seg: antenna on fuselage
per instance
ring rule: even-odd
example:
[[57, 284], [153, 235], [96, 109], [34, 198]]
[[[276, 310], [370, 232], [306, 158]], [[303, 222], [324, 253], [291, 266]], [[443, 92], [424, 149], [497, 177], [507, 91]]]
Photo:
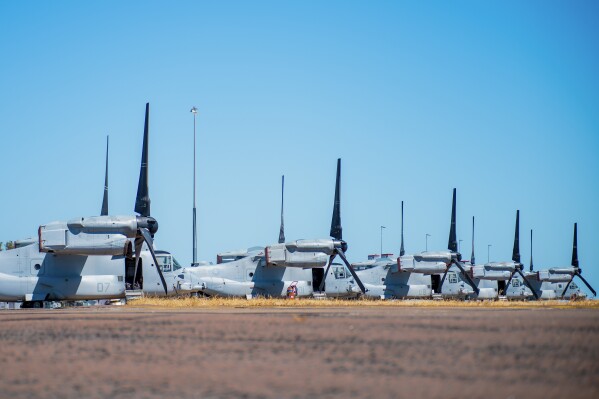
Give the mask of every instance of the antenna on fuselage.
[[107, 216], [108, 214], [108, 159], [109, 141], [109, 137], [107, 134], [106, 147], [106, 152], [105, 173], [105, 177], [104, 190], [102, 206], [101, 211], [101, 216]]
[[400, 256], [402, 256], [405, 254], [404, 245], [404, 233], [403, 235], [404, 229], [404, 213], [403, 211], [404, 207], [404, 203], [405, 202], [401, 201], [401, 241], [400, 252]]
[[284, 175], [282, 175], [282, 179], [281, 198], [281, 216], [280, 227], [279, 238], [278, 243], [284, 243], [285, 241], [284, 228]]

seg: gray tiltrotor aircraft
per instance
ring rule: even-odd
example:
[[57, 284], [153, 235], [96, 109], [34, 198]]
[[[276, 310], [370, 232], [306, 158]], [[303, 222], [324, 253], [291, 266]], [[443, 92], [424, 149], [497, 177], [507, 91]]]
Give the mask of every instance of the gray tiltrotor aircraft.
[[[74, 300], [124, 298], [126, 283], [142, 282], [144, 292], [157, 295], [170, 294], [166, 280], [158, 265], [172, 259], [169, 254], [162, 254], [160, 264], [153, 247], [153, 235], [158, 231], [158, 222], [150, 215], [150, 202], [148, 186], [148, 138], [149, 104], [146, 105], [144, 135], [141, 165], [135, 209], [139, 216], [108, 216], [107, 185], [107, 175], [105, 181], [105, 192], [101, 216], [76, 218], [66, 222], [54, 222], [39, 226], [37, 239], [21, 240], [15, 249], [0, 252], [0, 301], [24, 301], [25, 306], [39, 306], [44, 300]], [[172, 272], [168, 282], [178, 284], [176, 275]], [[142, 250], [145, 246], [149, 251]]]
[[[208, 295], [251, 297], [259, 296], [272, 297], [285, 297], [289, 288], [296, 289], [299, 297], [312, 296], [318, 287], [320, 291], [325, 291], [327, 296], [356, 296], [366, 290], [345, 257], [347, 245], [342, 239], [342, 232], [340, 214], [340, 161], [338, 159], [334, 208], [330, 234], [333, 239], [298, 240], [285, 243], [281, 242], [266, 247], [220, 254], [217, 260], [220, 264], [190, 268], [183, 273], [186, 277], [186, 289]], [[342, 259], [352, 277], [347, 276], [342, 265], [334, 265], [330, 278], [328, 274], [333, 261], [337, 255]], [[281, 218], [279, 241], [284, 241], [283, 217]], [[225, 264], [219, 262], [231, 260]], [[322, 271], [326, 265], [326, 271]]]
[[[531, 295], [538, 299], [538, 296], [528, 279], [525, 276], [523, 272], [523, 265], [521, 261], [519, 246], [519, 210], [517, 210], [516, 219], [512, 260], [511, 262], [489, 262], [483, 265], [473, 265], [471, 268], [471, 276], [475, 279], [497, 281], [499, 294], [504, 295], [510, 299], [525, 299]], [[520, 275], [521, 279], [519, 279], [511, 285], [516, 273]], [[524, 288], [528, 287], [530, 291]], [[510, 286], [513, 289], [509, 290]]]
[[532, 229], [531, 232], [531, 262], [529, 272], [525, 273], [526, 277], [530, 280], [535, 292], [540, 299], [555, 299], [560, 298], [565, 299], [569, 299], [586, 297], [586, 295], [573, 280], [577, 275], [592, 293], [596, 297], [596, 292], [588, 282], [581, 275], [582, 270], [579, 266], [577, 246], [577, 222], [574, 225], [574, 233], [572, 255], [571, 267], [559, 267], [551, 268], [534, 272], [532, 260]]
[[[451, 221], [448, 245], [448, 251], [430, 251], [422, 252], [418, 254], [401, 256], [397, 258], [397, 265], [399, 270], [403, 272], [426, 274], [431, 276], [432, 288], [434, 293], [440, 294], [444, 297], [457, 297], [464, 298], [475, 294], [479, 297], [481, 292], [475, 282], [472, 280], [461, 262], [461, 255], [458, 251], [458, 244], [456, 234], [456, 190], [454, 187], [453, 192]], [[448, 283], [444, 285], [445, 281], [449, 275]]]

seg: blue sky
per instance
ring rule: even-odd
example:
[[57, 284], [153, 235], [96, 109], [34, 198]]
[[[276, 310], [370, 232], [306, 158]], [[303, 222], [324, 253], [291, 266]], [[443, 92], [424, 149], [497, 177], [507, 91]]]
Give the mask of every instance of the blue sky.
[[110, 214], [132, 214], [138, 178], [145, 102], [150, 102], [150, 190], [153, 214], [160, 222], [156, 246], [172, 251], [183, 264], [191, 261], [192, 156], [193, 122], [190, 107], [198, 106], [198, 185], [199, 259], [214, 260], [217, 252], [276, 242], [278, 237], [280, 174], [286, 174], [286, 239], [327, 237], [330, 225], [336, 158], [343, 159], [342, 220], [350, 261], [359, 261], [380, 250], [380, 226], [384, 224], [384, 252], [399, 251], [400, 201], [405, 200], [405, 245], [408, 252], [424, 251], [426, 233], [430, 233], [428, 249], [444, 249], [447, 245], [452, 187], [458, 188], [458, 238], [463, 240], [461, 250], [469, 258], [471, 216], [477, 216], [475, 252], [479, 261], [487, 260], [487, 245], [491, 243], [490, 260], [510, 260], [516, 208], [521, 210], [522, 259], [529, 264], [529, 229], [535, 229], [534, 256], [536, 268], [570, 264], [573, 222], [579, 222], [579, 256], [584, 275], [599, 290], [599, 269], [594, 252], [599, 241], [599, 73], [599, 6], [593, 1], [547, 1], [361, 2], [335, 1], [269, 2], [0, 2], [0, 154], [3, 185], [0, 205], [0, 242], [35, 235], [40, 223], [99, 214], [102, 199], [105, 135], [110, 134]]

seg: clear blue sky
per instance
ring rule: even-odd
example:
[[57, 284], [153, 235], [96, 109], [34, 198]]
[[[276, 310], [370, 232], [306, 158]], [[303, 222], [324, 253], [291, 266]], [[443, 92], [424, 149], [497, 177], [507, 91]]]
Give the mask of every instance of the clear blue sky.
[[599, 266], [596, 254], [599, 242], [599, 4], [595, 1], [546, 1], [360, 2], [338, 1], [268, 2], [227, 1], [223, 2], [5, 2], [0, 2], [0, 155], [3, 185], [0, 199], [0, 242], [35, 235], [39, 224], [99, 213], [102, 199], [105, 135], [110, 134], [110, 214], [132, 214], [138, 178], [145, 102], [151, 102], [150, 187], [153, 214], [160, 222], [156, 246], [172, 251], [183, 263], [191, 262], [192, 154], [192, 106], [198, 106], [198, 210], [200, 259], [214, 260], [217, 252], [273, 243], [278, 239], [280, 174], [286, 174], [286, 239], [327, 237], [330, 224], [336, 158], [343, 158], [342, 219], [351, 262], [379, 252], [380, 225], [385, 225], [384, 251], [398, 253], [400, 232], [400, 200], [405, 200], [407, 252], [424, 251], [426, 233], [430, 233], [429, 250], [447, 247], [452, 187], [458, 188], [458, 239], [463, 239], [461, 251], [470, 258], [470, 217], [477, 216], [476, 249], [478, 261], [487, 261], [487, 244], [491, 244], [491, 260], [510, 260], [516, 208], [521, 210], [522, 259], [529, 264], [529, 229], [535, 229], [534, 256], [536, 268], [570, 264], [573, 222], [579, 222], [579, 255], [584, 276], [599, 290]]

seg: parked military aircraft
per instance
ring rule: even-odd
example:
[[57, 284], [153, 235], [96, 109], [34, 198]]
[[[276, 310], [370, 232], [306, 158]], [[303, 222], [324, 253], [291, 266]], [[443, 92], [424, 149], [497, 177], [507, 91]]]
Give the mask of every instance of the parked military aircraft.
[[[480, 290], [466, 271], [461, 261], [461, 255], [458, 251], [458, 244], [456, 234], [456, 188], [453, 189], [452, 209], [450, 229], [448, 245], [448, 251], [426, 251], [418, 254], [401, 256], [397, 258], [398, 269], [403, 272], [426, 274], [431, 276], [431, 287], [434, 293], [440, 294], [444, 297], [451, 298], [455, 297], [462, 298], [473, 296], [473, 294], [480, 295]], [[446, 277], [449, 277], [446, 284]]]
[[579, 266], [577, 246], [577, 225], [575, 222], [574, 227], [574, 232], [571, 267], [557, 267], [534, 272], [532, 261], [532, 229], [531, 232], [531, 258], [530, 271], [525, 273], [527, 278], [533, 287], [535, 292], [540, 299], [556, 299], [560, 298], [565, 299], [582, 298], [588, 295], [573, 281], [574, 277], [578, 276], [588, 288], [595, 297], [597, 293], [581, 275], [582, 271]]
[[[269, 246], [227, 253], [221, 253], [218, 259], [219, 264], [188, 269], [183, 273], [186, 277], [186, 288], [208, 295], [251, 297], [259, 296], [272, 297], [285, 297], [289, 287], [296, 287], [298, 297], [312, 296], [318, 287], [329, 296], [354, 296], [365, 291], [363, 285], [345, 258], [346, 242], [342, 240], [342, 231], [340, 215], [340, 161], [338, 159], [334, 208], [330, 234], [333, 239], [299, 240], [274, 244]], [[340, 257], [348, 268], [351, 277], [347, 275], [342, 265], [332, 264], [336, 256]], [[280, 238], [284, 238], [283, 218], [281, 218]], [[333, 266], [330, 276], [328, 272]], [[326, 271], [322, 271], [326, 265]]]
[[[537, 299], [537, 294], [523, 272], [523, 265], [521, 262], [519, 247], [519, 210], [517, 210], [516, 219], [512, 260], [511, 262], [489, 262], [483, 265], [475, 265], [471, 267], [471, 276], [475, 279], [490, 281], [496, 281], [499, 295], [505, 295], [510, 299], [525, 299], [532, 295]], [[517, 272], [521, 278], [512, 284], [513, 278]], [[525, 287], [529, 288], [527, 291]]]
[[162, 254], [160, 263], [153, 248], [153, 237], [158, 229], [158, 222], [151, 216], [148, 183], [148, 140], [149, 104], [146, 105], [142, 158], [135, 209], [137, 216], [108, 216], [107, 189], [107, 176], [105, 180], [105, 201], [101, 211], [107, 215], [91, 217], [80, 217], [66, 222], [60, 221], [40, 225], [37, 239], [21, 240], [15, 249], [0, 252], [0, 301], [24, 301], [25, 306], [40, 306], [43, 300], [73, 300], [125, 298], [125, 283], [142, 285], [144, 292], [151, 294], [175, 294], [168, 289], [178, 283], [176, 273], [169, 274], [169, 285], [158, 265], [170, 260], [169, 255]]

